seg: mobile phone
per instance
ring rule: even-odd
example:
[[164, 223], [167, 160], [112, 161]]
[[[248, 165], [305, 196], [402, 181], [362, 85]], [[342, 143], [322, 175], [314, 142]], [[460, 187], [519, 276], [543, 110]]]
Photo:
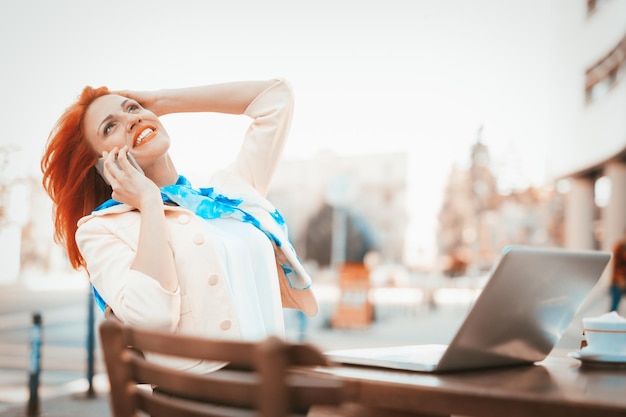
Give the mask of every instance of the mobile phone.
[[[109, 181], [106, 178], [104, 174], [104, 158], [100, 157], [95, 166], [97, 171], [108, 185], [110, 185]], [[127, 153], [127, 157], [132, 166], [136, 169], [142, 174], [144, 174], [142, 169], [137, 162], [131, 153]], [[117, 159], [114, 161], [121, 170], [121, 167]]]

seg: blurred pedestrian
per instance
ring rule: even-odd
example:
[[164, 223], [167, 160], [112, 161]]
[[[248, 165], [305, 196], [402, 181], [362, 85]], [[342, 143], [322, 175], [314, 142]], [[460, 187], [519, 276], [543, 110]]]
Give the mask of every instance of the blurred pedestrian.
[[615, 245], [613, 249], [613, 265], [610, 289], [611, 302], [609, 311], [617, 311], [622, 298], [626, 292], [626, 228], [624, 231], [624, 235]]
[[[271, 335], [285, 337], [283, 307], [300, 309], [309, 315], [317, 314], [317, 303], [310, 289], [311, 279], [302, 266], [289, 241], [283, 218], [265, 197], [286, 140], [292, 116], [293, 98], [290, 84], [284, 80], [234, 82], [176, 89], [111, 92], [105, 87], [84, 89], [78, 101], [67, 109], [51, 133], [42, 161], [43, 183], [54, 203], [56, 238], [65, 244], [72, 267], [87, 269], [99, 306], [110, 308], [116, 317], [126, 324], [170, 332], [225, 339], [259, 340]], [[252, 120], [238, 154], [227, 168], [217, 171], [203, 188], [195, 189], [177, 170], [169, 153], [170, 138], [160, 119], [163, 114], [205, 112], [248, 115]], [[199, 152], [209, 153], [223, 145], [216, 139], [207, 138], [206, 142], [186, 144]], [[217, 364], [181, 364], [186, 369], [213, 370]], [[98, 173], [96, 167], [100, 155], [102, 159], [102, 173]]]

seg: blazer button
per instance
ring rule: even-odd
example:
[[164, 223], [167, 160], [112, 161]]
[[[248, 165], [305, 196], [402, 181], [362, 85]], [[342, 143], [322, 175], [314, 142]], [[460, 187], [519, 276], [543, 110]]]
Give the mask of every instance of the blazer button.
[[214, 274], [213, 274], [209, 277], [208, 281], [209, 285], [211, 285], [213, 286], [217, 284], [219, 280], [219, 279], [218, 275]]
[[178, 222], [181, 224], [185, 224], [189, 223], [190, 219], [190, 216], [186, 214], [181, 214], [178, 218]]
[[222, 330], [227, 330], [231, 328], [231, 321], [227, 319], [221, 322], [220, 326]]
[[193, 235], [193, 242], [198, 245], [201, 245], [203, 242], [204, 244], [204, 235], [200, 233]]

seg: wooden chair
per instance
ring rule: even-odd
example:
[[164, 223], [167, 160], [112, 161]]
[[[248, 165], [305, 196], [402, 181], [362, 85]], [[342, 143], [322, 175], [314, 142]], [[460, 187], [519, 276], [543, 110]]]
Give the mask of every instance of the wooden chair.
[[[317, 405], [323, 408], [341, 404], [343, 398], [342, 383], [328, 375], [306, 372], [301, 367], [328, 366], [327, 358], [318, 350], [309, 344], [292, 344], [273, 337], [258, 343], [206, 339], [151, 331], [126, 326], [115, 320], [105, 320], [100, 327], [101, 342], [111, 387], [111, 401], [113, 416], [118, 417], [139, 416], [138, 411], [142, 411], [154, 417], [200, 416], [205, 417], [281, 417], [306, 415], [310, 406]], [[176, 357], [228, 362], [229, 366], [221, 370], [205, 374], [180, 371], [160, 365], [145, 359], [140, 352], [168, 355]], [[138, 384], [148, 384], [158, 387], [153, 390], [143, 389]]]

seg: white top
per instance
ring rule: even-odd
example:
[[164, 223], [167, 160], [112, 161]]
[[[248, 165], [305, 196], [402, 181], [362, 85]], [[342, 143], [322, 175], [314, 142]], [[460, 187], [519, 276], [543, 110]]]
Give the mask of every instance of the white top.
[[231, 294], [240, 329], [240, 335], [243, 340], [261, 340], [270, 335], [284, 337], [285, 330], [281, 305], [280, 291], [273, 247], [270, 241], [262, 232], [252, 225], [238, 220], [225, 218], [205, 221], [208, 234], [214, 240], [215, 248], [220, 254], [229, 273], [226, 277]]

